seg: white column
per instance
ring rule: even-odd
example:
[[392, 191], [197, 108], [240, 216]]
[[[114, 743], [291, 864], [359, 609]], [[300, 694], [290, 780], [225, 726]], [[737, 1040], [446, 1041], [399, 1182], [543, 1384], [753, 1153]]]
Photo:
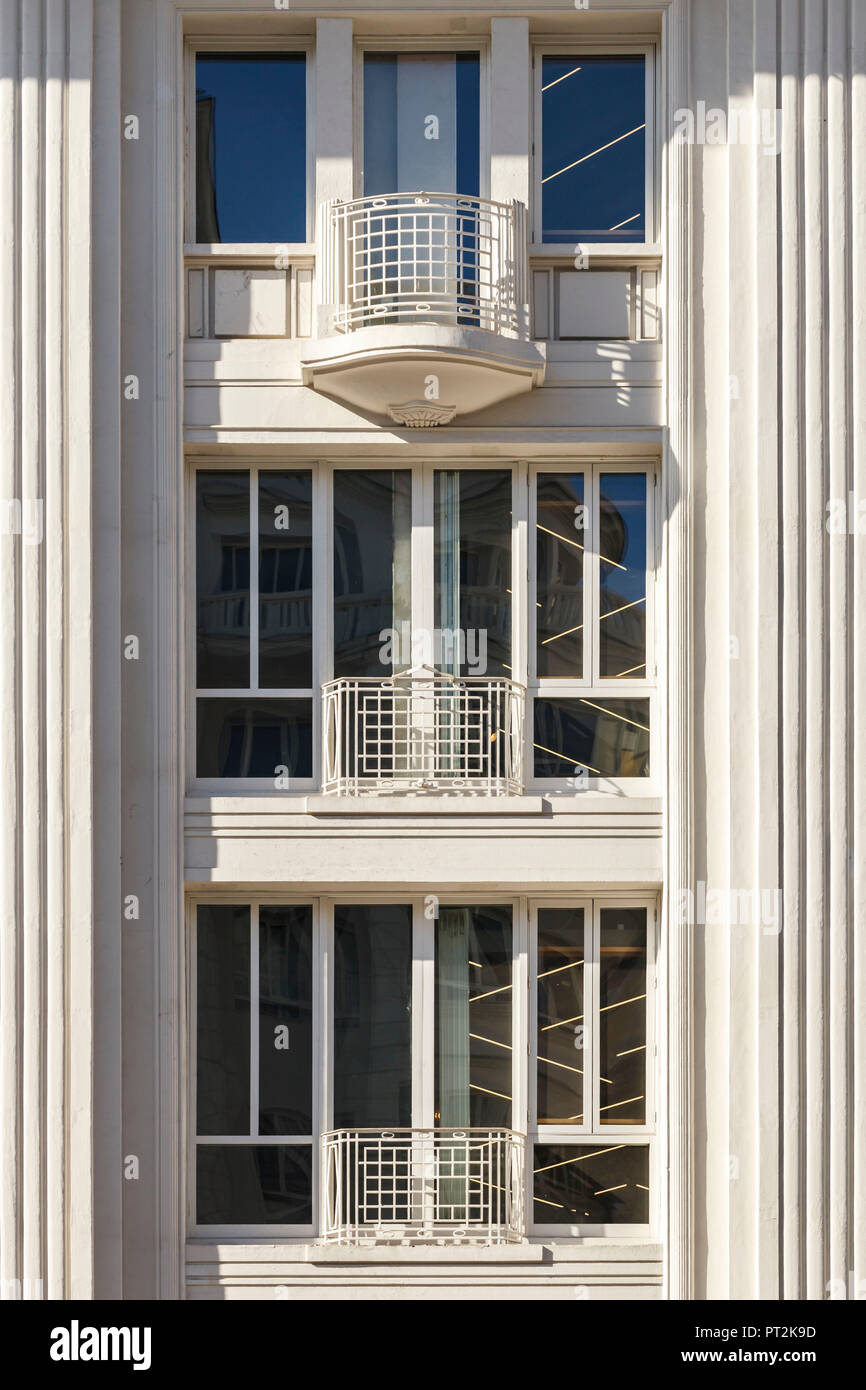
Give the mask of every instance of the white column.
[[531, 152], [530, 138], [532, 69], [528, 19], [524, 17], [492, 18], [491, 25], [490, 73], [490, 198], [505, 203], [515, 198], [530, 208]]
[[319, 19], [316, 23], [315, 83], [315, 139], [316, 159], [315, 192], [317, 209], [324, 201], [338, 199], [346, 201], [353, 197], [354, 126], [353, 115], [353, 24], [351, 19]]
[[3, 731], [0, 797], [0, 965], [2, 969], [2, 1075], [0, 1079], [0, 1239], [6, 1295], [88, 1298], [93, 1293], [93, 903], [92, 574], [93, 568], [91, 406], [91, 142], [92, 0], [49, 0], [43, 5], [0, 4], [0, 202], [0, 452], [5, 523], [0, 534], [0, 725]]

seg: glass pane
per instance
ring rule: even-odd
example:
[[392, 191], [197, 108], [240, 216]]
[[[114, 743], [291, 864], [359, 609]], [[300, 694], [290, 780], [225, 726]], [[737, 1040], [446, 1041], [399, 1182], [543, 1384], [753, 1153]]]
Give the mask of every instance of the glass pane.
[[583, 602], [584, 552], [587, 520], [584, 499], [584, 478], [582, 474], [541, 474], [537, 481], [536, 554], [537, 591], [536, 596], [537, 674], [539, 678], [561, 677], [582, 679], [584, 654]]
[[479, 57], [477, 53], [366, 53], [364, 61], [364, 162], [363, 183], [365, 195], [423, 191], [477, 196], [479, 189]]
[[312, 702], [308, 699], [289, 700], [271, 699], [244, 700], [200, 698], [197, 702], [197, 776], [212, 778], [266, 778], [273, 779], [282, 778], [310, 778], [312, 774]]
[[649, 699], [610, 699], [600, 696], [587, 699], [535, 699], [534, 750], [534, 769], [536, 777], [564, 778], [577, 776], [638, 777], [649, 775]]
[[196, 474], [197, 507], [196, 572], [197, 596], [197, 687], [202, 688], [250, 688], [249, 603], [250, 539], [249, 530], [249, 474], [245, 472], [200, 472]]
[[649, 1220], [649, 1147], [644, 1145], [606, 1145], [595, 1143], [582, 1146], [563, 1144], [538, 1144], [534, 1146], [534, 1222], [539, 1225], [560, 1224], [646, 1224]]
[[259, 918], [259, 966], [260, 988], [259, 1023], [259, 1130], [260, 1134], [312, 1134], [312, 957], [313, 933], [311, 905], [292, 906], [261, 906]]
[[334, 913], [334, 1127], [410, 1126], [412, 1121], [411, 1071], [411, 998], [412, 908], [407, 905], [361, 906], [336, 906]]
[[409, 471], [339, 469], [334, 474], [334, 677], [386, 676], [411, 665], [411, 475]]
[[437, 470], [435, 476], [435, 606], [434, 663], [451, 675], [511, 675], [511, 556], [512, 498], [510, 470]]
[[248, 905], [199, 905], [197, 912], [196, 1044], [197, 1048], [196, 1090], [197, 1130], [198, 1135], [244, 1135], [250, 1132], [250, 916]]
[[308, 1145], [270, 1145], [266, 1146], [226, 1145], [198, 1145], [196, 1153], [196, 1220], [198, 1225], [260, 1225], [267, 1224], [312, 1225], [312, 1147]]
[[435, 1095], [435, 1124], [445, 1126], [510, 1126], [512, 1109], [512, 907], [440, 907], [436, 927], [435, 984], [436, 1042]]
[[539, 1124], [579, 1125], [584, 1123], [584, 1059], [589, 1053], [584, 1013], [584, 912], [581, 908], [551, 908], [538, 911], [538, 935], [537, 1118]]
[[544, 56], [542, 67], [542, 136], [543, 148], [542, 193], [543, 242], [603, 241], [642, 242], [645, 238], [645, 60], [643, 55], [599, 56]]
[[599, 568], [600, 598], [599, 638], [600, 642], [600, 676], [638, 680], [646, 679], [646, 586], [647, 554], [646, 475], [638, 473], [602, 474], [600, 483]]
[[196, 169], [197, 241], [201, 243], [234, 242], [306, 242], [306, 67], [304, 54], [198, 54], [196, 61]]
[[264, 471], [259, 474], [259, 682], [262, 687], [307, 689], [312, 687], [312, 474], [308, 471], [286, 473]]
[[646, 956], [647, 928], [645, 908], [606, 908], [601, 911], [600, 955], [600, 1124], [646, 1124]]

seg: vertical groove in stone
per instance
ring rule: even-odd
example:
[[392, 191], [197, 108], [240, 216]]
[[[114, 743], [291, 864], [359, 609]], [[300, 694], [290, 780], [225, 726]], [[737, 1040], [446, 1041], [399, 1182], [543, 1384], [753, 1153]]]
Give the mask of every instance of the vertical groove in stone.
[[802, 993], [804, 986], [802, 959], [803, 924], [801, 807], [804, 794], [804, 732], [801, 703], [803, 578], [801, 560], [804, 456], [802, 434], [803, 387], [801, 369], [803, 354], [802, 297], [803, 254], [802, 247], [801, 123], [802, 27], [801, 0], [781, 5], [781, 299], [779, 313], [781, 344], [782, 633], [782, 672], [781, 717], [783, 788], [781, 809], [783, 914], [782, 943], [783, 960], [781, 1026], [782, 1034], [782, 1204], [783, 1275], [782, 1298], [791, 1299], [801, 1297], [803, 1268], [801, 1225], [804, 1199], [803, 1162], [804, 1111], [801, 1102], [803, 1066]]
[[866, 9], [860, 0], [850, 0], [851, 103], [851, 212], [852, 282], [851, 307], [852, 371], [852, 492], [857, 513], [854, 521], [851, 608], [852, 650], [852, 767], [854, 771], [851, 844], [852, 850], [852, 924], [853, 942], [852, 995], [856, 1002], [853, 1012], [853, 1054], [854, 1062], [851, 1146], [854, 1155], [852, 1221], [854, 1290], [866, 1282], [866, 1006], [866, 781], [862, 773], [866, 765], [866, 262], [862, 251], [866, 244], [866, 143], [861, 136], [866, 127]]
[[46, 1213], [45, 1297], [62, 1299], [65, 1285], [65, 1127], [64, 1123], [65, 987], [65, 875], [64, 824], [66, 809], [64, 785], [64, 627], [66, 532], [64, 487], [63, 318], [64, 286], [62, 241], [55, 231], [63, 226], [63, 143], [48, 136], [63, 129], [64, 83], [66, 67], [66, 0], [46, 0], [45, 23], [45, 152], [43, 164], [45, 239], [43, 368], [45, 379], [45, 503], [44, 507], [45, 603], [45, 730], [46, 858], [45, 911], [46, 955], [45, 1011], [46, 1061], [45, 1116]]
[[803, 110], [804, 166], [805, 445], [806, 449], [805, 529], [805, 621], [807, 632], [804, 717], [806, 745], [805, 823], [804, 828], [806, 969], [804, 1023], [806, 1042], [806, 1178], [805, 1191], [806, 1297], [822, 1298], [825, 1292], [828, 1112], [827, 1101], [827, 947], [825, 927], [827, 905], [825, 839], [827, 829], [826, 588], [826, 482], [825, 391], [826, 387], [825, 334], [826, 213], [825, 172], [824, 0], [805, 0]]
[[20, 1275], [20, 1102], [19, 1083], [21, 1058], [19, 969], [20, 965], [20, 830], [18, 729], [19, 725], [20, 619], [18, 565], [21, 540], [14, 532], [14, 501], [21, 498], [17, 429], [19, 377], [17, 363], [18, 312], [17, 232], [18, 218], [18, 132], [19, 0], [0, 0], [0, 31], [6, 37], [0, 51], [0, 204], [5, 211], [0, 220], [0, 500], [10, 511], [10, 525], [0, 529], [0, 724], [4, 736], [0, 740], [0, 1027], [0, 1261], [0, 1278], [11, 1281]]
[[[848, 561], [850, 536], [831, 533], [828, 544], [829, 724], [829, 892], [827, 929], [829, 964], [829, 1069], [828, 1278], [846, 1282], [849, 1265], [848, 1221], [850, 1208], [848, 1142], [849, 1120], [849, 808], [850, 762], [848, 681], [849, 661]], [[847, 503], [849, 487], [848, 391], [850, 354], [848, 204], [847, 151], [847, 0], [827, 0], [827, 162], [828, 373], [827, 440], [829, 459], [829, 496]]]
[[23, 1202], [22, 1275], [28, 1287], [43, 1277], [44, 1260], [43, 1063], [44, 991], [43, 986], [44, 858], [44, 709], [42, 697], [44, 626], [42, 558], [44, 547], [27, 540], [27, 512], [43, 500], [43, 386], [41, 364], [43, 220], [39, 172], [42, 158], [43, 41], [41, 3], [22, 6], [20, 111], [21, 311], [19, 328], [21, 491], [23, 515], [20, 551], [22, 640], [20, 733], [21, 737], [22, 973], [22, 1180]]
[[[667, 701], [668, 771], [665, 881], [667, 885], [665, 946], [668, 1022], [667, 1158], [669, 1163], [667, 1296], [679, 1299], [690, 1297], [692, 1286], [692, 1060], [691, 1027], [692, 976], [690, 926], [679, 923], [673, 908], [680, 889], [693, 887], [691, 834], [692, 818], [692, 752], [691, 503], [690, 372], [691, 366], [689, 318], [682, 308], [690, 304], [690, 148], [672, 141], [667, 130], [666, 206], [683, 212], [665, 228], [665, 271], [668, 332], [665, 337], [669, 442], [666, 506], [668, 613], [676, 617], [667, 630]], [[664, 20], [664, 47], [666, 54], [666, 108], [672, 112], [689, 104], [689, 26], [686, 0], [673, 0]]]

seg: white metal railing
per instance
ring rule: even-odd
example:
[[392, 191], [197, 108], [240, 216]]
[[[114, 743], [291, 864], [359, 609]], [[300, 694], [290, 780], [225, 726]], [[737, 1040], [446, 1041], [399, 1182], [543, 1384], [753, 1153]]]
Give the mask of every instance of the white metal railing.
[[432, 322], [480, 327], [507, 336], [528, 340], [526, 208], [521, 202], [504, 203], [454, 194], [418, 192], [381, 195], [323, 205], [324, 258], [321, 301], [333, 307], [332, 328], [342, 333], [378, 323]]
[[322, 1135], [322, 1241], [343, 1245], [443, 1242], [497, 1245], [520, 1241], [524, 1234], [524, 1137], [506, 1129], [446, 1128], [431, 1129], [340, 1129]]
[[323, 685], [323, 794], [349, 795], [427, 791], [470, 791], [492, 796], [523, 793], [524, 687], [505, 677], [451, 676], [423, 667], [389, 677], [338, 678]]

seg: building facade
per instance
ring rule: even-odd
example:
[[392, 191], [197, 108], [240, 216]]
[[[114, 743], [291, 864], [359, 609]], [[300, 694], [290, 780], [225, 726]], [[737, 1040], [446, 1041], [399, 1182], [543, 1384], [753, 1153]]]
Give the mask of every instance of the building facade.
[[866, 441], [866, 6], [862, 0], [634, 0], [461, 6], [264, 0], [0, 0], [0, 429], [2, 433], [2, 1011], [0, 1275], [10, 1298], [844, 1298], [866, 1288], [866, 796]]

